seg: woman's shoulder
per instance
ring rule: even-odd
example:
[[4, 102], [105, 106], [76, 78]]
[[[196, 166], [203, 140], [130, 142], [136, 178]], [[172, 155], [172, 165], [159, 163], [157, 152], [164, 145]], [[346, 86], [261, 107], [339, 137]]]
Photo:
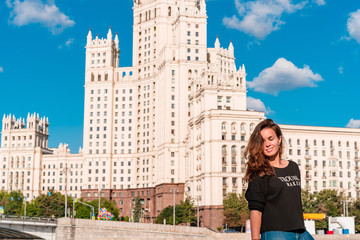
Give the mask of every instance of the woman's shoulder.
[[285, 160], [289, 162], [288, 166], [294, 169], [299, 170], [299, 166], [295, 161], [291, 160]]
[[252, 175], [251, 180], [248, 182], [256, 181], [254, 182], [258, 182], [267, 181], [267, 180], [270, 176], [271, 175], [262, 174], [262, 175], [257, 172], [254, 172]]

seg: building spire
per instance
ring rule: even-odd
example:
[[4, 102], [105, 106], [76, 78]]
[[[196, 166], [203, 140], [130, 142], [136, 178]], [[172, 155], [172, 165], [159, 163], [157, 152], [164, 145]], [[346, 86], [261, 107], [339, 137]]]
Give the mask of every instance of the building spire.
[[234, 47], [232, 43], [232, 40], [230, 40], [229, 48], [228, 48], [231, 54], [234, 55]]
[[218, 34], [216, 37], [215, 46], [215, 48], [219, 49], [220, 47], [220, 43], [218, 38]]
[[89, 31], [87, 37], [87, 43], [90, 43], [92, 41], [92, 37], [91, 28], [89, 28]]
[[112, 38], [113, 34], [112, 36], [111, 26], [109, 26], [109, 28], [107, 36], [107, 40], [112, 40]]
[[116, 48], [117, 46], [118, 48], [119, 43], [118, 32], [116, 32], [115, 39], [114, 40]]

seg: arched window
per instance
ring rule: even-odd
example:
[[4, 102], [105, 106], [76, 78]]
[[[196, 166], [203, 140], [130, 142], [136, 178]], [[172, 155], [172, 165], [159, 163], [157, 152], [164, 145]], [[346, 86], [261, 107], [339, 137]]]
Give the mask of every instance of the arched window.
[[300, 145], [300, 139], [297, 139], [297, 145]]
[[93, 83], [94, 79], [94, 75], [95, 74], [91, 73], [91, 80]]
[[341, 147], [341, 141], [338, 141], [338, 147]]
[[245, 150], [245, 146], [241, 146], [241, 164], [245, 164], [245, 158], [244, 154]]
[[288, 141], [290, 147], [292, 147], [292, 140], [291, 137]]
[[254, 124], [252, 124], [254, 123], [250, 124], [250, 133], [252, 133], [254, 129]]
[[168, 7], [168, 16], [171, 16], [171, 7]]
[[346, 142], [346, 147], [349, 147], [349, 141]]
[[244, 133], [245, 133], [245, 125], [246, 127], [245, 123], [242, 123], [241, 126], [241, 132]]
[[227, 155], [227, 147], [228, 146], [224, 145], [222, 147], [222, 155]]
[[226, 132], [226, 122], [223, 122], [221, 126], [222, 132]]
[[236, 133], [236, 123], [232, 123], [231, 125], [231, 129], [232, 133]]
[[314, 141], [314, 146], [318, 145], [317, 144], [317, 141], [315, 139]]
[[237, 154], [236, 146], [234, 144], [231, 148], [231, 154], [234, 156], [238, 155]]

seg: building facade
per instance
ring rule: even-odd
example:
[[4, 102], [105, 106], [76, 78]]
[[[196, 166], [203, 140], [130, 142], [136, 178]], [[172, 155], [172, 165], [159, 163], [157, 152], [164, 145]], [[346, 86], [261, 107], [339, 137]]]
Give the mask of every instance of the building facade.
[[[148, 212], [148, 216], [155, 217], [164, 208], [171, 204], [172, 194], [166, 192], [170, 189], [176, 189], [176, 203], [189, 195], [200, 208], [202, 225], [214, 228], [222, 225], [222, 204], [224, 196], [230, 192], [243, 193], [246, 188], [244, 180], [245, 160], [242, 154], [254, 127], [265, 117], [263, 112], [247, 110], [246, 99], [246, 73], [244, 65], [237, 67], [235, 63], [234, 47], [231, 41], [227, 48], [222, 48], [217, 37], [212, 49], [207, 46], [207, 20], [205, 0], [140, 0], [134, 1], [133, 48], [133, 63], [131, 67], [119, 67], [119, 37], [109, 29], [106, 38], [93, 37], [90, 29], [87, 37], [86, 52], [84, 122], [83, 148], [76, 154], [71, 154], [66, 144], [60, 144], [58, 148], [48, 148], [48, 120], [35, 114], [29, 115], [26, 120], [9, 115], [3, 117], [0, 157], [1, 164], [0, 177], [0, 188], [6, 190], [20, 190], [31, 199], [51, 189], [65, 193], [65, 188], [72, 197], [81, 196], [88, 200], [103, 196], [116, 201], [124, 216], [131, 214], [131, 204], [134, 195], [144, 192], [144, 208], [154, 210]], [[281, 125], [286, 142], [286, 158], [298, 162], [302, 173], [302, 187], [314, 192], [324, 189], [337, 189], [352, 199], [360, 197], [360, 168], [358, 152], [360, 141], [360, 129]]]

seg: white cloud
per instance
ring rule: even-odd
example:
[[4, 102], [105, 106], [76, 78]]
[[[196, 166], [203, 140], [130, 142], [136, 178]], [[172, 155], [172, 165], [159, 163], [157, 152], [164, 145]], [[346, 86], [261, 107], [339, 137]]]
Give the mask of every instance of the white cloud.
[[74, 42], [74, 38], [70, 38], [66, 41], [65, 45], [68, 47], [70, 47], [70, 45]]
[[292, 4], [290, 0], [261, 0], [247, 1], [235, 0], [235, 5], [237, 9], [239, 17], [234, 15], [231, 17], [223, 17], [223, 23], [226, 27], [236, 29], [255, 37], [259, 39], [263, 39], [272, 32], [278, 30], [281, 25], [286, 23], [280, 19], [284, 12], [285, 13], [290, 14], [296, 11], [301, 9], [305, 6], [307, 2], [303, 2], [296, 4]]
[[314, 0], [314, 1], [317, 5], [322, 6], [326, 4], [325, 0]]
[[267, 114], [275, 113], [269, 108], [271, 107], [266, 107], [264, 103], [259, 99], [256, 99], [251, 97], [247, 97], [247, 108], [248, 110], [252, 110], [256, 111], [265, 112]]
[[45, 26], [54, 34], [62, 32], [65, 28], [73, 26], [76, 23], [58, 9], [59, 8], [53, 3], [43, 3], [42, 0], [26, 0], [22, 1], [18, 0], [12, 2], [7, 0], [7, 4], [9, 8], [13, 8], [10, 17], [10, 22], [18, 26], [22, 26], [27, 25], [33, 23], [37, 23], [41, 24]]
[[351, 128], [360, 128], [360, 120], [356, 120], [352, 118], [351, 118], [347, 125], [346, 126], [346, 127]]
[[0, 73], [4, 72], [3, 71], [3, 67], [0, 67]]
[[7, 7], [10, 7], [8, 8], [12, 7], [12, 5], [11, 0], [6, 0], [5, 5], [6, 3]]
[[248, 82], [248, 87], [255, 91], [260, 92], [276, 95], [281, 91], [287, 91], [299, 88], [306, 87], [317, 87], [316, 82], [323, 81], [322, 77], [318, 73], [314, 74], [309, 67], [310, 66], [305, 65], [301, 68], [296, 67], [293, 63], [283, 58], [279, 58], [271, 67], [264, 70], [259, 74], [259, 76]]
[[339, 74], [343, 74], [343, 66], [340, 66], [338, 69]]
[[347, 30], [349, 33], [351, 38], [355, 39], [359, 44], [360, 42], [360, 9], [359, 9], [355, 12], [350, 13], [350, 16], [347, 21]]

